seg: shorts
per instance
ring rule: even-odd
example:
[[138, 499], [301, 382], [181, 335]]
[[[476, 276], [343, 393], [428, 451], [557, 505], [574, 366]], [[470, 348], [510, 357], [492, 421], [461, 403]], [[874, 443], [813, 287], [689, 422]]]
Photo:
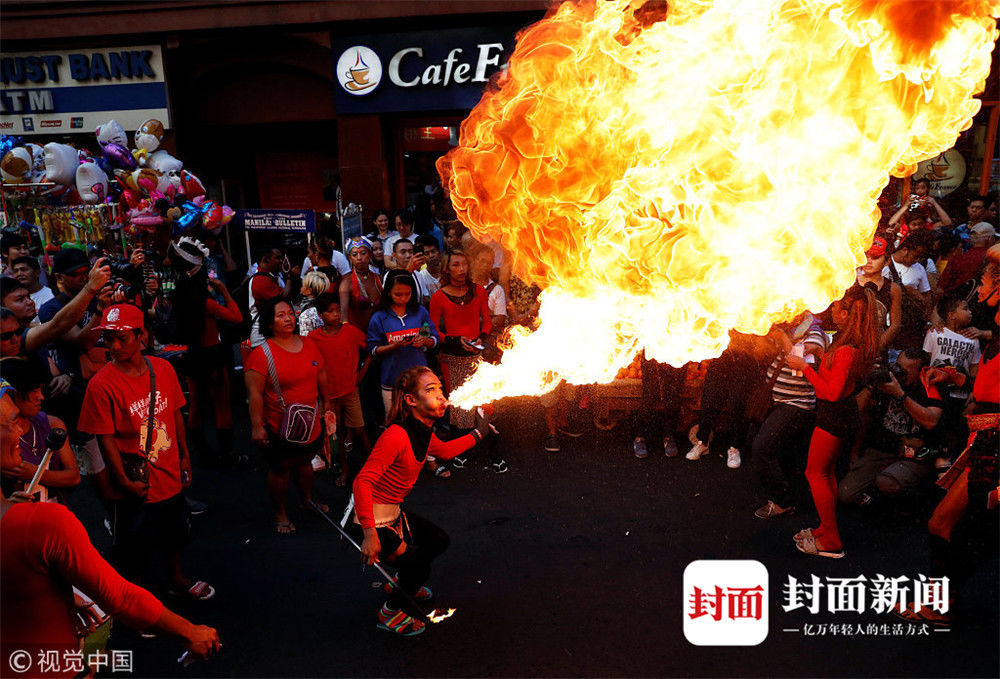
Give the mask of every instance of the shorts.
[[331, 399], [333, 405], [344, 426], [348, 428], [361, 428], [365, 426], [360, 398], [358, 389], [354, 389], [353, 391], [345, 395]]
[[135, 498], [126, 498], [113, 502], [111, 515], [113, 539], [112, 558], [115, 566], [128, 579], [141, 577], [148, 566], [150, 558], [154, 551], [161, 551], [170, 554], [179, 553], [188, 542], [190, 530], [189, 511], [183, 492], [168, 499], [153, 503], [143, 502]]
[[322, 442], [322, 436], [318, 436], [314, 441], [304, 444], [291, 443], [283, 439], [275, 433], [268, 431], [270, 444], [261, 448], [264, 459], [272, 470], [292, 464], [302, 464], [310, 461], [319, 450]]

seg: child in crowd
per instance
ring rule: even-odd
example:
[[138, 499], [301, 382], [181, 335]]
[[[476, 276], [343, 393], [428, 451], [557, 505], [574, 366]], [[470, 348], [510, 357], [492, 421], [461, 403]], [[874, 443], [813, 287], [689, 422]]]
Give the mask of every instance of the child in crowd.
[[[360, 443], [362, 455], [366, 458], [371, 447], [365, 428], [358, 386], [370, 367], [373, 358], [366, 350], [366, 335], [352, 325], [343, 321], [339, 297], [329, 293], [317, 295], [313, 305], [322, 322], [322, 326], [312, 331], [308, 336], [315, 344], [323, 358], [327, 368], [329, 408], [336, 413], [338, 430], [345, 445], [349, 439], [343, 434], [348, 433], [351, 441]], [[337, 486], [346, 486], [350, 474], [343, 445], [339, 452], [341, 473], [336, 481]], [[359, 353], [363, 360], [359, 363]]]

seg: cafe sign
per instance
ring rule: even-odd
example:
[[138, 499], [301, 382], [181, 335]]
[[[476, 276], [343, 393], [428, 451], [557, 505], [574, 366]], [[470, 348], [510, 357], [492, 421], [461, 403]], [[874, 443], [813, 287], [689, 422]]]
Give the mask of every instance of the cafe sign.
[[479, 101], [486, 84], [495, 73], [505, 67], [507, 56], [513, 48], [517, 26], [492, 27], [388, 34], [331, 36], [334, 60], [335, 106], [338, 114], [348, 114], [458, 109], [469, 110]]

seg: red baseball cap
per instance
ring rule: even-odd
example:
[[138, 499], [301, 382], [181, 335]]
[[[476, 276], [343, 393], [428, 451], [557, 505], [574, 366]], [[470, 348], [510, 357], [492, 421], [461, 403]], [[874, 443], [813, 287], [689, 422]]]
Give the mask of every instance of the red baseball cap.
[[100, 330], [121, 331], [140, 329], [144, 328], [144, 316], [142, 311], [136, 306], [129, 304], [117, 304], [109, 307], [105, 309], [102, 315], [101, 324], [96, 328]]
[[887, 243], [885, 239], [880, 237], [875, 237], [872, 244], [866, 253], [872, 257], [881, 257], [886, 253], [887, 247]]

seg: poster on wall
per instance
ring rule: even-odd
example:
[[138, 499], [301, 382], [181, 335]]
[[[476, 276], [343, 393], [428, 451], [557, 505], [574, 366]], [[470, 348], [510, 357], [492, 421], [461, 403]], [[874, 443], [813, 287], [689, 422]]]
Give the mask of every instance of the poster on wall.
[[116, 120], [128, 131], [136, 130], [146, 119], [154, 118], [163, 122], [166, 129], [171, 126], [161, 46], [155, 45], [69, 50], [45, 50], [34, 52], [0, 53], [0, 133], [16, 135], [32, 135], [91, 132], [110, 119]]

